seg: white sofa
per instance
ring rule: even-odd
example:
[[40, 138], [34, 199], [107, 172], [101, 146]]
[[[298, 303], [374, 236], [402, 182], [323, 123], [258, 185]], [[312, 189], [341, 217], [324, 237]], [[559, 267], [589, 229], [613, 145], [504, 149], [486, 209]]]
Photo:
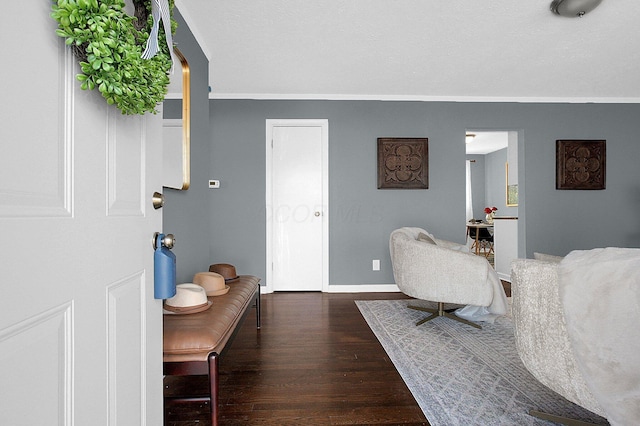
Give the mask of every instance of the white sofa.
[[[607, 248], [572, 252], [564, 258], [536, 254], [536, 259], [519, 259], [512, 262], [512, 310], [517, 350], [526, 368], [543, 384], [572, 402], [606, 418], [613, 425], [636, 425], [640, 423], [640, 249]], [[530, 412], [540, 417], [561, 423], [565, 420], [550, 413]]]

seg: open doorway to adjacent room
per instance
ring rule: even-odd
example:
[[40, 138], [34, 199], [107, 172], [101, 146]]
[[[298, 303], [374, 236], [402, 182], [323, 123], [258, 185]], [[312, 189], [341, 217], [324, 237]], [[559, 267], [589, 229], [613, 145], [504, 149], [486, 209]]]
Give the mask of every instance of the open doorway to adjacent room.
[[[501, 279], [510, 281], [510, 261], [518, 257], [518, 131], [506, 130], [485, 130], [467, 129], [465, 141], [466, 153], [466, 217], [468, 234], [473, 234], [473, 238], [468, 238], [467, 243], [475, 254], [485, 255], [496, 270]], [[487, 217], [486, 208], [494, 210], [493, 218]], [[479, 223], [476, 227], [472, 227], [472, 219]]]

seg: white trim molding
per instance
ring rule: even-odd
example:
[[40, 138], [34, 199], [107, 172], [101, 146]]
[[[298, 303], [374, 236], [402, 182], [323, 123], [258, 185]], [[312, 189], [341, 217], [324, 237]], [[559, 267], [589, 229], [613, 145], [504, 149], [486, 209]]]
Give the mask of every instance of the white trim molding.
[[327, 94], [295, 93], [291, 94], [281, 93], [221, 93], [209, 92], [209, 100], [335, 100], [364, 101], [368, 100], [377, 101], [450, 102], [483, 103], [566, 103], [580, 104], [591, 103], [599, 104], [622, 103], [640, 103], [640, 98], [636, 97], [573, 97], [569, 98], [557, 97], [519, 97], [457, 96], [396, 95], [354, 94]]
[[[345, 285], [341, 285], [329, 284], [324, 292], [329, 293], [396, 293], [400, 291], [396, 284], [367, 284]], [[267, 294], [274, 293], [272, 286], [265, 285], [261, 287], [261, 294]]]

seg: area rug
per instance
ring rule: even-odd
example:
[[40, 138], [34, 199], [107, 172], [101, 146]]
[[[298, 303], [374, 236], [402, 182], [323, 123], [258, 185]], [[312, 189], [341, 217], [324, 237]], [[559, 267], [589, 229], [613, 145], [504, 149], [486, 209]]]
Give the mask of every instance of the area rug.
[[541, 384], [528, 372], [520, 360], [516, 350], [512, 322], [509, 317], [499, 317], [494, 324], [482, 323], [483, 329], [479, 330], [459, 322], [440, 317], [420, 326], [414, 324], [426, 314], [406, 308], [408, 303], [417, 304], [412, 300], [380, 300], [376, 301], [356, 301], [358, 308], [394, 364], [432, 426], [477, 425], [549, 425], [554, 424], [527, 415], [531, 409], [605, 425], [606, 420], [570, 402]]

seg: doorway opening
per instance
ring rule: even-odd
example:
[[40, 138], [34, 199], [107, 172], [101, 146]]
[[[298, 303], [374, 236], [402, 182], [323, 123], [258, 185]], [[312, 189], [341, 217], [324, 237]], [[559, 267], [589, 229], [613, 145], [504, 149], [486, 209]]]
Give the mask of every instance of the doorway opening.
[[[518, 214], [519, 197], [518, 176], [518, 154], [519, 132], [512, 130], [491, 130], [467, 129], [465, 141], [466, 161], [466, 218], [468, 225], [479, 222], [485, 226], [490, 233], [491, 255], [489, 260], [503, 280], [510, 281], [510, 261], [518, 257], [520, 244]], [[478, 242], [468, 238], [467, 243], [471, 247]]]

